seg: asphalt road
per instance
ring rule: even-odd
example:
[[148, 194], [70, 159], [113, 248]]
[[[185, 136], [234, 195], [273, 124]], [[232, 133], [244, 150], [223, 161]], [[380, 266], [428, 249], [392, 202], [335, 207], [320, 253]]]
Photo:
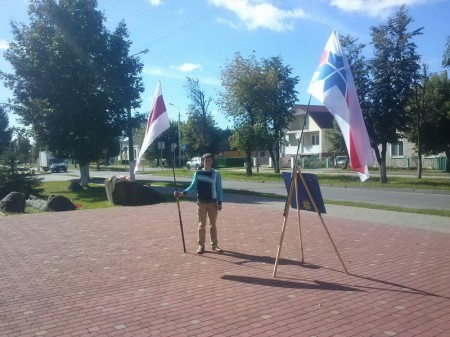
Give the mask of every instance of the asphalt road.
[[[450, 210], [450, 192], [446, 191], [426, 190], [399, 189], [377, 188], [353, 188], [321, 186], [323, 199], [356, 202], [360, 202], [372, 204], [393, 206], [422, 209], [429, 209]], [[285, 187], [282, 183], [270, 182], [263, 183], [259, 182], [230, 180], [226, 180], [222, 182], [225, 188], [275, 194], [285, 196], [287, 195]], [[75, 170], [71, 170], [67, 173], [56, 173], [43, 175], [44, 180], [49, 181], [67, 181], [79, 177], [79, 171]], [[137, 175], [136, 179], [140, 180], [159, 181], [173, 181], [172, 171], [166, 168], [167, 176], [161, 176], [148, 174], [144, 175]], [[128, 174], [125, 172], [103, 171], [90, 171], [91, 178], [108, 178], [112, 176], [122, 176]], [[177, 182], [184, 183], [190, 182], [190, 178], [184, 177], [177, 177]]]

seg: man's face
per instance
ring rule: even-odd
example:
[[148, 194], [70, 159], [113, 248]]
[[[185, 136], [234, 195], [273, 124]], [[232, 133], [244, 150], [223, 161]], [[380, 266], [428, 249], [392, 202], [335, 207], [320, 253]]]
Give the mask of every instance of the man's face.
[[211, 169], [213, 161], [213, 159], [211, 158], [205, 158], [204, 161], [204, 166], [206, 170]]

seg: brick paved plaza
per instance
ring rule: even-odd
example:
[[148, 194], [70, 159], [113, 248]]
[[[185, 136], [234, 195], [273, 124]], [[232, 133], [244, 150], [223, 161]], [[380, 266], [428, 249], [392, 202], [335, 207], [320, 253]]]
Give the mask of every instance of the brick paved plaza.
[[281, 336], [450, 336], [450, 234], [425, 230], [335, 218], [328, 215], [324, 218], [351, 275], [345, 274], [316, 213], [302, 213], [302, 228], [304, 236], [305, 264], [301, 263], [296, 213], [290, 212], [277, 278], [271, 277], [280, 235], [283, 217], [279, 209], [254, 204], [227, 203], [219, 216], [219, 242], [225, 252], [221, 254], [208, 251], [202, 256], [196, 255], [196, 223], [194, 202], [181, 202], [187, 251], [183, 254], [177, 208], [175, 203], [141, 207], [121, 207], [106, 209], [0, 217], [0, 336]]

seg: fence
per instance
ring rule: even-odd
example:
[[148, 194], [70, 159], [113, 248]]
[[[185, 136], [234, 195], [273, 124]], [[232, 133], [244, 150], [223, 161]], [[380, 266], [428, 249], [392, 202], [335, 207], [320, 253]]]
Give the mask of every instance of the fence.
[[[299, 159], [302, 168], [309, 169], [316, 169], [334, 167], [334, 161], [333, 157], [320, 159], [318, 156], [309, 156], [307, 157], [303, 157]], [[414, 169], [418, 167], [418, 158], [416, 155], [415, 157], [395, 158], [386, 158], [386, 166], [389, 168], [395, 168]], [[438, 157], [426, 157], [422, 159], [422, 168], [427, 169], [446, 171], [447, 169], [447, 158], [442, 156]], [[378, 163], [376, 161], [372, 167], [378, 167]], [[291, 163], [291, 168], [293, 168], [293, 157]]]
[[[410, 156], [412, 157], [398, 158], [386, 158], [386, 166], [391, 168], [395, 168], [414, 169], [418, 167], [418, 156]], [[447, 158], [442, 156], [438, 157], [426, 157], [422, 158], [422, 168], [426, 169], [430, 169], [443, 171], [447, 171]], [[374, 167], [378, 167], [378, 163], [375, 163]]]

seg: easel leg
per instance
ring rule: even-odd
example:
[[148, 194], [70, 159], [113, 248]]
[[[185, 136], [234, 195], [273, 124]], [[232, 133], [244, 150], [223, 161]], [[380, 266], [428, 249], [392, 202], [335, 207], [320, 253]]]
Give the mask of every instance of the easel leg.
[[302, 238], [301, 223], [300, 204], [298, 198], [298, 177], [297, 173], [298, 169], [296, 170], [295, 179], [295, 191], [297, 210], [298, 224], [299, 236], [301, 252], [301, 262], [304, 263], [304, 258], [303, 243]]
[[283, 222], [282, 231], [278, 248], [273, 272], [273, 277], [276, 277], [276, 274], [280, 256], [281, 254], [281, 250], [284, 238], [284, 235], [288, 218], [290, 205], [291, 203], [293, 190], [294, 188], [294, 178], [292, 178], [288, 196], [287, 201], [285, 205], [284, 214], [283, 213], [284, 218]]
[[341, 257], [333, 240], [323, 219], [313, 196], [309, 188], [309, 187], [304, 179], [303, 175], [300, 172], [299, 176], [300, 175], [302, 182], [315, 209], [321, 221], [330, 240], [341, 263], [347, 275], [348, 274], [349, 274], [345, 265]]

